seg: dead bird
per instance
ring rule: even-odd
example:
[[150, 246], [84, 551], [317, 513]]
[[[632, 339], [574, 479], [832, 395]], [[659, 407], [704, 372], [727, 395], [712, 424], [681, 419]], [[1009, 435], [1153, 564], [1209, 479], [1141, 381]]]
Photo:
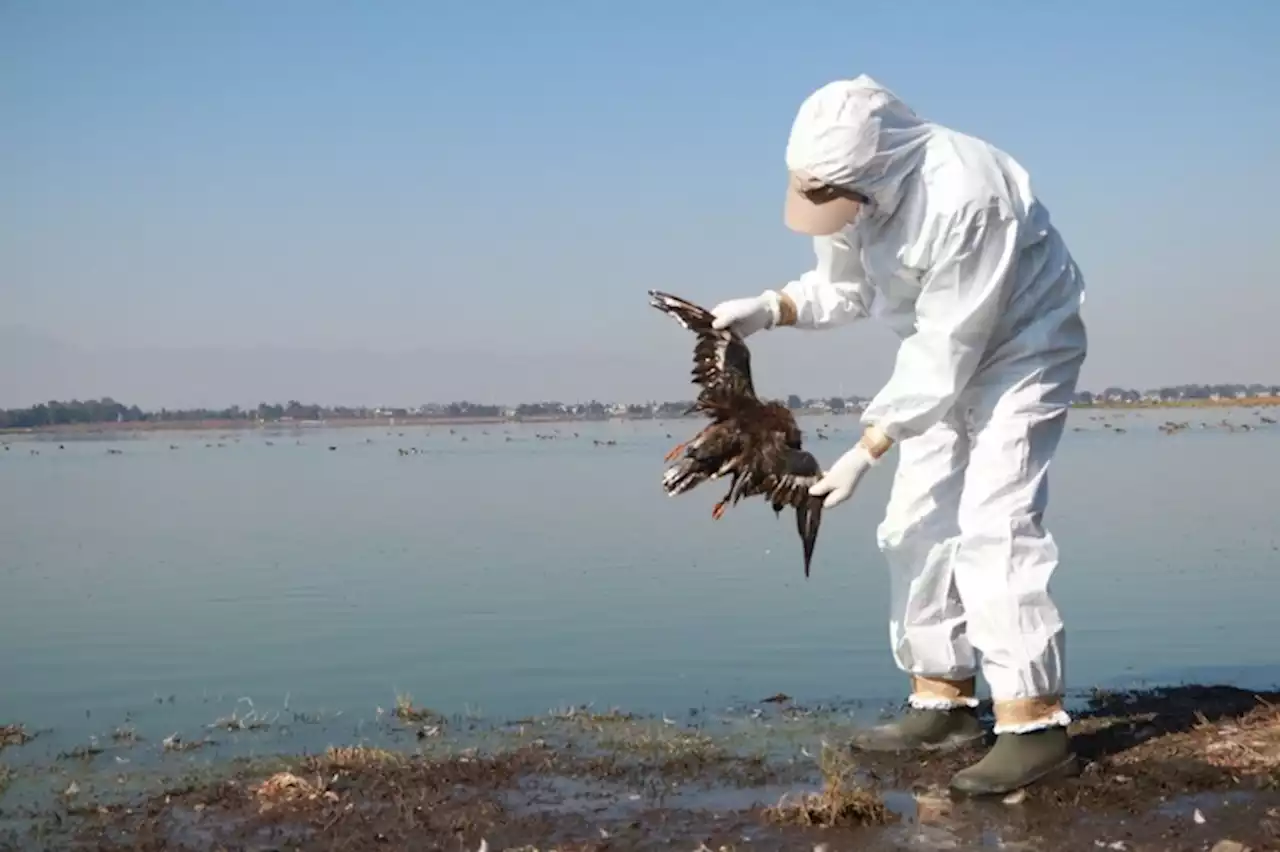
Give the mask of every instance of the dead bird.
[[701, 387], [697, 400], [686, 413], [700, 412], [713, 421], [689, 441], [679, 444], [668, 453], [664, 461], [680, 460], [664, 472], [663, 487], [669, 497], [684, 493], [704, 481], [728, 475], [732, 478], [726, 496], [713, 508], [713, 517], [719, 519], [728, 505], [734, 505], [743, 497], [765, 496], [776, 514], [788, 505], [795, 509], [797, 528], [803, 543], [804, 569], [807, 579], [821, 519], [823, 498], [810, 496], [808, 490], [823, 474], [815, 457], [802, 448], [802, 434], [791, 411], [782, 402], [759, 400], [754, 389], [750, 367], [750, 353], [741, 337], [730, 330], [714, 330], [712, 313], [679, 297], [658, 291], [649, 291], [650, 303], [695, 333], [693, 382]]

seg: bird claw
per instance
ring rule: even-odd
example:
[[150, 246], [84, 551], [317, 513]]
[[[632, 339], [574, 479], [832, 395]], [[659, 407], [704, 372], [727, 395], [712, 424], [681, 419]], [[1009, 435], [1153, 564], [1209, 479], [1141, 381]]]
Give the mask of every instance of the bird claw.
[[668, 452], [664, 458], [664, 462], [669, 462], [677, 458], [682, 451], [688, 446], [688, 442], [678, 444], [678, 445]]
[[715, 504], [712, 514], [714, 520], [720, 520], [726, 508], [726, 501], [722, 501]]

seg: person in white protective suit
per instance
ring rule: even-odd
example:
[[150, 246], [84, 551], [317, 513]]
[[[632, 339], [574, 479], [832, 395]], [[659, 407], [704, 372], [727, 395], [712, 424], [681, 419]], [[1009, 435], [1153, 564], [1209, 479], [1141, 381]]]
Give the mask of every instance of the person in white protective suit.
[[963, 746], [985, 737], [976, 712], [975, 677], [980, 667], [993, 696], [996, 743], [981, 760], [956, 774], [952, 788], [967, 794], [1000, 794], [1076, 770], [1064, 708], [1064, 627], [1047, 587], [1058, 562], [1058, 546], [1041, 522], [1048, 500], [1048, 470], [1061, 436], [1087, 348], [1082, 275], [1018, 162], [982, 140], [920, 118], [892, 93], [865, 75], [824, 85], [802, 102], [785, 151], [789, 177], [784, 216], [790, 229], [813, 236], [817, 265], [780, 289], [716, 305], [716, 325], [748, 335], [771, 328], [830, 329], [870, 317], [885, 322], [902, 338], [891, 377], [862, 413], [863, 436], [810, 490], [830, 508], [844, 502], [889, 448], [898, 444], [899, 462], [877, 540], [891, 568], [890, 642], [896, 663], [911, 679], [908, 709], [898, 720], [854, 736], [853, 748], [877, 750], [939, 750]]

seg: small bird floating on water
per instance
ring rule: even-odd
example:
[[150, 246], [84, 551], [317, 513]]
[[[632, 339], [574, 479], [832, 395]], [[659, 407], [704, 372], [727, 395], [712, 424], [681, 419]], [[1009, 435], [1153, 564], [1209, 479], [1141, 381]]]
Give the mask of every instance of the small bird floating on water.
[[689, 441], [679, 444], [668, 453], [664, 461], [680, 460], [664, 472], [663, 488], [670, 497], [683, 493], [709, 479], [732, 476], [727, 494], [713, 509], [713, 518], [720, 519], [727, 505], [734, 505], [743, 497], [766, 496], [776, 515], [787, 505], [795, 509], [798, 532], [802, 538], [805, 576], [809, 577], [811, 560], [820, 524], [823, 498], [810, 496], [808, 490], [823, 475], [816, 458], [802, 448], [802, 434], [790, 410], [779, 401], [763, 401], [756, 396], [751, 376], [749, 351], [741, 337], [731, 330], [714, 330], [712, 313], [679, 297], [658, 291], [649, 291], [650, 304], [695, 333], [693, 381], [702, 388], [690, 412], [701, 412], [713, 421]]

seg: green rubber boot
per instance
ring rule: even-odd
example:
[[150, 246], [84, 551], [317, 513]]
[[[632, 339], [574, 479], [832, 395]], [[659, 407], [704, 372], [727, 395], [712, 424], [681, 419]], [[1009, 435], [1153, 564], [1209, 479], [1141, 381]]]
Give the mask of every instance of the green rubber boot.
[[972, 796], [1007, 794], [1040, 781], [1072, 775], [1078, 771], [1077, 758], [1071, 750], [1068, 732], [1065, 727], [1053, 727], [1037, 731], [1019, 734], [1009, 733], [999, 734], [993, 747], [979, 762], [955, 774], [950, 784], [952, 791]]
[[923, 709], [911, 708], [898, 720], [857, 733], [851, 738], [850, 747], [856, 750], [875, 752], [894, 752], [913, 751], [942, 752], [955, 750], [980, 740], [985, 734], [974, 709], [965, 707], [948, 709]]

